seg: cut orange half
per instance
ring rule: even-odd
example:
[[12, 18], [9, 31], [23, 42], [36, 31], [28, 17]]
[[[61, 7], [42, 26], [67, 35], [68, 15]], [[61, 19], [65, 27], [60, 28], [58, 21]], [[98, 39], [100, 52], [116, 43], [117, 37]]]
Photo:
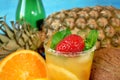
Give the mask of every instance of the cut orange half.
[[0, 80], [31, 80], [39, 78], [45, 78], [47, 77], [46, 68], [45, 60], [42, 57], [42, 56], [37, 53], [37, 52], [29, 50], [21, 50], [17, 51], [13, 53], [12, 53], [2, 60], [0, 66]]

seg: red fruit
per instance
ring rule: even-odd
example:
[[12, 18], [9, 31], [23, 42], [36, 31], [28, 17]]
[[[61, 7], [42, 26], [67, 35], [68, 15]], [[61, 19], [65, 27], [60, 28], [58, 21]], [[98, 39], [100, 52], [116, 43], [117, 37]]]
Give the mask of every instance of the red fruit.
[[73, 53], [77, 52], [81, 52], [84, 48], [85, 44], [83, 38], [77, 35], [73, 34], [69, 35], [62, 40], [61, 39], [60, 43], [58, 43], [56, 47], [56, 51], [65, 52], [75, 52]]

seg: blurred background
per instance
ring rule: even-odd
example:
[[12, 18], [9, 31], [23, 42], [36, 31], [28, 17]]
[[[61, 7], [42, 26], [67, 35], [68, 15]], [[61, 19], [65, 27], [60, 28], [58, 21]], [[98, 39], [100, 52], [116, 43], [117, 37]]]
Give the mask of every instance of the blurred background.
[[[51, 14], [57, 11], [68, 9], [70, 9], [76, 7], [85, 7], [89, 6], [102, 5], [104, 6], [111, 5], [117, 8], [120, 8], [120, 0], [42, 0], [45, 10], [46, 13], [46, 17]], [[7, 15], [7, 21], [15, 20], [15, 14], [17, 6], [19, 0], [0, 0], [1, 1], [0, 4], [1, 2], [0, 7], [0, 16], [2, 16]]]

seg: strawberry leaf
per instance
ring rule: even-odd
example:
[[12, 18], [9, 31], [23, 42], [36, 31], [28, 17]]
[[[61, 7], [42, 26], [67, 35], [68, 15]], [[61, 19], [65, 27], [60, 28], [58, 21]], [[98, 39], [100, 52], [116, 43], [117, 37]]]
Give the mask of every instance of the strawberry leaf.
[[71, 34], [71, 33], [70, 29], [65, 29], [67, 30], [63, 30], [58, 32], [54, 34], [52, 38], [52, 42], [50, 46], [51, 49], [55, 49], [56, 45], [65, 37], [70, 34]]
[[85, 41], [85, 49], [83, 50], [87, 50], [93, 47], [97, 41], [98, 35], [98, 31], [96, 30], [91, 30], [87, 37]]

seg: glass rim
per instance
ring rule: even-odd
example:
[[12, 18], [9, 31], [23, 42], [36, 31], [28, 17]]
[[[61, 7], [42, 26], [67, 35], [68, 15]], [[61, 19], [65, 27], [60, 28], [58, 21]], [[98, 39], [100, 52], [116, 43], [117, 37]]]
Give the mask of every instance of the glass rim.
[[[91, 48], [88, 50], [83, 51], [79, 52], [74, 52], [76, 53], [73, 52], [62, 52], [56, 51], [50, 48], [44, 44], [44, 48], [47, 49], [48, 52], [49, 50], [50, 54], [57, 56], [72, 57], [76, 57], [81, 55], [85, 55], [90, 53], [94, 51], [95, 51], [96, 47], [96, 45], [95, 45]], [[68, 53], [70, 54], [68, 55], [67, 53]], [[54, 55], [54, 53], [55, 53], [55, 54]]]

